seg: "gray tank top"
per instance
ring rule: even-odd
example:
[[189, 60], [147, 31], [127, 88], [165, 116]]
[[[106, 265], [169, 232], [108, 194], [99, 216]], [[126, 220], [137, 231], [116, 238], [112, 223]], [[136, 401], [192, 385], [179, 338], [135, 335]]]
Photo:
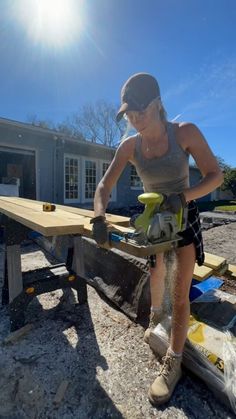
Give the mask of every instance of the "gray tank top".
[[178, 193], [189, 187], [189, 153], [185, 152], [176, 141], [174, 129], [174, 125], [167, 121], [168, 148], [167, 152], [162, 156], [149, 159], [143, 156], [141, 148], [142, 138], [140, 134], [137, 134], [133, 160], [136, 170], [143, 183], [145, 193], [146, 192], [157, 192], [169, 194], [174, 192]]

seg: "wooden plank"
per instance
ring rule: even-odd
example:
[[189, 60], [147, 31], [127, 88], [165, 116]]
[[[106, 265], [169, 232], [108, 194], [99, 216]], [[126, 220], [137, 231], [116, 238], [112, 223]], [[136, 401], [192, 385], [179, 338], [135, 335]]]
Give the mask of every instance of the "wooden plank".
[[27, 208], [23, 206], [5, 201], [3, 198], [0, 198], [0, 212], [31, 229], [36, 231], [46, 236], [52, 236], [70, 234], [80, 234], [83, 232], [83, 228], [84, 220], [87, 218], [82, 216], [78, 216], [75, 214], [69, 214], [63, 210], [59, 210], [54, 212], [45, 212], [33, 209]]
[[[90, 223], [90, 218], [68, 212], [58, 208], [53, 212], [43, 212], [41, 203], [38, 201], [25, 200], [21, 198], [0, 197], [0, 211], [11, 218], [32, 229], [37, 231], [45, 236], [53, 236], [75, 234], [81, 234], [91, 238], [92, 226]], [[112, 246], [137, 257], [145, 257], [154, 254], [165, 252], [173, 248], [177, 242], [170, 241], [166, 241], [158, 244], [146, 246], [140, 246], [135, 242], [130, 240], [126, 243], [125, 239], [119, 242], [112, 242]], [[112, 231], [115, 230], [122, 232], [132, 232], [133, 229], [126, 227], [111, 224]], [[102, 247], [110, 249], [111, 245], [107, 244]]]
[[213, 269], [209, 267], [202, 265], [203, 266], [198, 266], [196, 262], [195, 264], [193, 278], [198, 280], [201, 281], [209, 277], [213, 273]]
[[226, 274], [230, 275], [231, 277], [236, 279], [236, 265], [229, 264], [228, 267], [228, 271], [227, 269]]
[[[152, 255], [165, 252], [174, 248], [177, 242], [170, 241], [166, 241], [161, 243], [145, 246], [141, 246], [130, 239], [127, 243], [124, 238], [122, 241], [117, 242], [113, 242], [113, 240], [110, 244], [107, 244], [100, 246], [107, 249], [116, 248], [137, 257], [143, 258]], [[87, 219], [84, 224], [84, 228], [83, 235], [91, 238], [92, 226]], [[114, 227], [114, 231], [123, 233], [126, 232], [131, 232], [135, 231], [131, 228], [123, 227], [124, 226], [111, 225], [111, 228]]]
[[[28, 208], [32, 208], [38, 210], [42, 210], [42, 207], [44, 203], [43, 201], [37, 201], [23, 198], [13, 197], [4, 197], [4, 201], [9, 201], [7, 202], [18, 204], [16, 205], [21, 205]], [[91, 218], [94, 217], [94, 211], [89, 210], [81, 208], [67, 206], [65, 205], [54, 204], [56, 205], [56, 211], [59, 209], [64, 211], [67, 212], [81, 216], [87, 217]], [[106, 219], [111, 223], [128, 227], [129, 225], [130, 218], [106, 213]]]
[[204, 266], [207, 266], [211, 268], [215, 271], [226, 271], [227, 269], [227, 262], [225, 258], [212, 254], [205, 252], [205, 257]]
[[23, 290], [23, 285], [21, 267], [21, 254], [20, 245], [14, 245], [10, 246], [7, 246], [6, 253], [7, 251], [7, 264], [8, 280], [9, 298], [9, 302], [12, 302], [16, 296], [17, 297]]
[[84, 247], [83, 240], [82, 236], [75, 236], [73, 240], [74, 244], [73, 249], [74, 247], [73, 255], [72, 270], [80, 277], [78, 285], [80, 287], [76, 290], [78, 291], [78, 295], [79, 303], [82, 304], [86, 302], [87, 302], [88, 297], [87, 296], [87, 287], [85, 279], [84, 257]]
[[59, 405], [62, 401], [65, 395], [65, 393], [68, 387], [69, 383], [69, 381], [65, 380], [63, 380], [60, 384], [58, 388], [55, 396], [53, 400], [53, 404], [56, 406], [60, 406]]
[[[129, 227], [130, 223], [130, 218], [128, 217], [120, 216], [112, 214], [106, 213], [106, 220], [111, 223], [117, 225]], [[85, 216], [90, 218], [94, 217], [94, 211], [92, 211], [80, 208], [69, 207], [65, 206], [57, 205], [58, 208], [63, 208], [63, 210], [76, 214]]]
[[20, 339], [20, 338], [24, 336], [32, 329], [33, 325], [29, 323], [30, 324], [27, 324], [21, 328], [13, 332], [4, 339], [3, 342], [5, 344], [13, 343]]

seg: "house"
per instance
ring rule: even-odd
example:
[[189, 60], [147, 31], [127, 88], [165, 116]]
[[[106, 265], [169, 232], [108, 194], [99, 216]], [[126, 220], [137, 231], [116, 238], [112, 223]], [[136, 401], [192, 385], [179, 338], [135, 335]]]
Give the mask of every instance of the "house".
[[[72, 137], [56, 131], [39, 127], [26, 123], [0, 118], [0, 194], [12, 195], [43, 201], [89, 208], [93, 208], [93, 199], [96, 186], [108, 167], [115, 153], [115, 149], [78, 138]], [[129, 163], [119, 178], [117, 185], [113, 190], [110, 198], [109, 209], [132, 206], [137, 204], [137, 197], [142, 191], [142, 185], [134, 167]], [[191, 166], [190, 173], [191, 184], [197, 183], [201, 176], [199, 170]], [[203, 198], [209, 200], [211, 196]], [[4, 191], [8, 186], [8, 192]]]

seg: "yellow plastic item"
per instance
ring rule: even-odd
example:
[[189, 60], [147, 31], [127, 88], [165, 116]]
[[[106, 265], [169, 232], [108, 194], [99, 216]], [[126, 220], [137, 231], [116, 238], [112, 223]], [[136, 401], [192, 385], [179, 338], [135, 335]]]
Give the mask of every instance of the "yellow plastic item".
[[28, 289], [27, 287], [25, 291], [26, 293], [27, 294], [29, 295], [34, 293], [35, 292], [35, 288], [33, 287], [28, 287]]
[[44, 203], [43, 206], [43, 211], [47, 212], [51, 212], [55, 211], [56, 207], [55, 204], [48, 203]]
[[[150, 220], [154, 214], [154, 212], [158, 212], [164, 198], [163, 194], [156, 193], [152, 192], [153, 193], [144, 193], [138, 196], [138, 200], [145, 205], [145, 207], [144, 211], [141, 215], [136, 218], [135, 222], [135, 226], [137, 229], [140, 228], [146, 232], [149, 226], [150, 222]], [[183, 221], [183, 210], [182, 207], [178, 214], [175, 214], [175, 215], [180, 232], [184, 228]]]
[[191, 315], [189, 321], [189, 327], [187, 336], [189, 340], [204, 356], [221, 371], [224, 372], [223, 347], [222, 343], [223, 343], [225, 339], [224, 332], [217, 330], [202, 322], [197, 320]]
[[159, 207], [163, 201], [163, 197], [164, 198], [162, 194], [154, 193], [144, 193], [140, 195], [139, 194], [138, 199], [141, 203], [145, 204], [145, 208], [143, 213], [139, 216], [137, 218], [135, 221], [135, 227], [138, 228], [140, 227], [146, 232], [148, 228], [150, 221], [150, 219], [153, 215], [154, 211], [158, 205]]

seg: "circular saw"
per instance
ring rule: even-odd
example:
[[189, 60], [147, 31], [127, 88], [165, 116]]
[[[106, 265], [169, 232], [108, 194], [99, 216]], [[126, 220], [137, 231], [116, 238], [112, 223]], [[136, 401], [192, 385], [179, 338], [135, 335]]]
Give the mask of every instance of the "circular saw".
[[160, 243], [166, 241], [177, 241], [182, 238], [177, 234], [186, 228], [187, 213], [187, 209], [182, 209], [176, 214], [166, 210], [161, 211], [161, 205], [164, 198], [162, 194], [156, 193], [144, 193], [138, 196], [138, 200], [145, 205], [144, 212], [140, 215], [136, 216], [131, 220], [131, 224], [135, 229], [135, 237], [138, 244], [143, 245]]

